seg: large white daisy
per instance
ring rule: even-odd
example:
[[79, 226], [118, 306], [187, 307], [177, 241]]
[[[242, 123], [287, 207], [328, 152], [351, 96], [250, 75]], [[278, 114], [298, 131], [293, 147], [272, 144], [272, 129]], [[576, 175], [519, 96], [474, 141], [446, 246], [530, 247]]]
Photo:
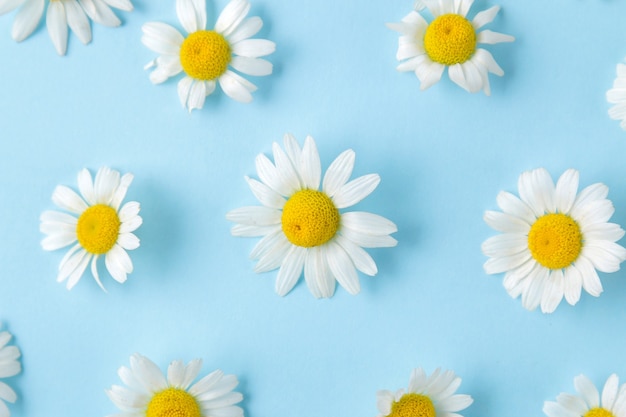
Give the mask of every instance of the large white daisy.
[[581, 374], [574, 379], [575, 388], [579, 395], [573, 395], [565, 393], [558, 394], [556, 402], [546, 401], [543, 407], [543, 412], [549, 417], [626, 417], [626, 384], [619, 385], [619, 380], [616, 374], [612, 374], [607, 380], [604, 386], [601, 397], [596, 387], [586, 376]]
[[51, 39], [58, 54], [65, 55], [67, 46], [68, 34], [68, 26], [74, 32], [82, 43], [86, 44], [91, 41], [91, 29], [88, 17], [95, 22], [106, 26], [113, 27], [119, 26], [121, 21], [110, 8], [115, 8], [126, 11], [133, 11], [133, 6], [130, 0], [0, 0], [0, 16], [15, 9], [19, 8], [15, 18], [12, 30], [12, 36], [15, 41], [21, 41], [27, 38], [39, 25], [46, 3], [48, 3], [46, 15], [46, 24]]
[[377, 405], [380, 413], [377, 417], [405, 417], [409, 416], [430, 417], [461, 417], [457, 412], [469, 407], [474, 402], [470, 395], [455, 393], [461, 383], [461, 378], [455, 375], [453, 371], [447, 370], [442, 373], [439, 367], [428, 377], [422, 368], [417, 368], [412, 371], [407, 392], [403, 389], [393, 392], [386, 390], [377, 391]]
[[622, 129], [626, 130], [626, 65], [623, 63], [618, 63], [616, 70], [617, 74], [613, 84], [613, 88], [609, 89], [606, 94], [607, 101], [612, 104], [615, 104], [609, 110], [609, 115], [611, 119], [620, 120], [620, 125]]
[[321, 168], [319, 155], [313, 138], [307, 137], [302, 149], [292, 135], [287, 134], [284, 138], [285, 151], [277, 143], [273, 144], [274, 164], [263, 153], [256, 158], [256, 167], [260, 181], [246, 177], [248, 184], [262, 206], [244, 207], [227, 213], [227, 219], [239, 223], [231, 229], [234, 236], [263, 236], [252, 252], [251, 257], [259, 260], [254, 270], [260, 273], [280, 268], [274, 289], [282, 297], [293, 288], [303, 271], [308, 288], [316, 298], [331, 297], [334, 292], [336, 279], [350, 294], [356, 294], [361, 290], [357, 270], [373, 277], [377, 272], [376, 264], [364, 248], [391, 247], [396, 245], [396, 240], [389, 235], [397, 231], [395, 224], [383, 217], [365, 212], [340, 213], [339, 210], [352, 206], [368, 196], [379, 185], [380, 177], [376, 174], [369, 174], [348, 182], [354, 166], [355, 154], [352, 150], [345, 151], [330, 165], [324, 177], [320, 192]]
[[178, 82], [178, 93], [182, 105], [190, 111], [202, 108], [206, 97], [214, 91], [218, 82], [223, 91], [234, 100], [246, 103], [252, 101], [252, 93], [257, 89], [255, 85], [231, 70], [229, 66], [244, 74], [255, 76], [264, 76], [272, 73], [273, 65], [260, 57], [270, 54], [275, 50], [275, 43], [264, 39], [249, 39], [261, 29], [263, 22], [259, 17], [246, 18], [250, 8], [248, 0], [231, 0], [219, 16], [213, 30], [206, 30], [207, 20], [205, 0], [176, 0], [176, 10], [181, 24], [188, 34], [186, 37], [173, 27], [163, 23], [151, 22], [144, 25], [142, 41], [148, 48], [161, 55], [148, 64], [145, 69], [155, 67], [150, 76], [150, 80], [156, 85], [182, 72], [186, 75]]
[[90, 261], [92, 275], [100, 287], [104, 290], [98, 274], [96, 262], [100, 256], [104, 255], [106, 268], [114, 279], [121, 283], [125, 282], [129, 273], [133, 270], [132, 262], [126, 251], [138, 248], [141, 241], [132, 233], [142, 224], [142, 219], [138, 214], [140, 210], [140, 204], [134, 201], [121, 204], [133, 179], [132, 173], [120, 176], [120, 172], [103, 167], [98, 170], [94, 182], [89, 171], [84, 168], [78, 175], [78, 186], [82, 197], [66, 186], [57, 186], [52, 195], [52, 200], [56, 205], [72, 214], [54, 211], [45, 211], [41, 216], [40, 231], [48, 235], [41, 243], [44, 250], [56, 250], [78, 242], [69, 250], [60, 263], [57, 280], [61, 282], [67, 280], [67, 289], [73, 288], [82, 276]]
[[[19, 361], [21, 354], [19, 349], [15, 346], [7, 346], [12, 337], [11, 333], [4, 331], [0, 333], [0, 378], [7, 378], [18, 374], [21, 370], [21, 365]], [[5, 402], [15, 403], [17, 396], [15, 392], [10, 386], [4, 382], [0, 381], [0, 417], [10, 417], [10, 412]]]
[[502, 77], [504, 73], [489, 51], [477, 47], [478, 44], [492, 44], [514, 41], [514, 37], [488, 30], [478, 31], [494, 19], [499, 9], [498, 5], [477, 14], [471, 22], [466, 16], [474, 0], [418, 0], [414, 6], [419, 10], [425, 6], [435, 18], [429, 23], [418, 11], [412, 11], [402, 19], [401, 23], [390, 23], [388, 27], [401, 33], [396, 58], [403, 62], [396, 68], [400, 71], [414, 71], [420, 82], [421, 90], [427, 89], [439, 81], [446, 66], [451, 80], [467, 91], [473, 93], [483, 90], [486, 95], [490, 94], [488, 73], [493, 73]]
[[484, 265], [486, 273], [493, 274], [505, 272], [504, 285], [509, 294], [515, 298], [521, 295], [523, 307], [532, 310], [540, 305], [544, 313], [553, 312], [564, 297], [570, 305], [578, 303], [582, 288], [593, 296], [599, 296], [602, 291], [602, 286], [596, 270], [615, 273], [626, 258], [626, 249], [615, 242], [623, 237], [624, 232], [619, 225], [607, 222], [614, 212], [613, 204], [607, 199], [608, 189], [604, 184], [597, 183], [587, 187], [577, 194], [579, 179], [579, 172], [570, 168], [560, 177], [556, 185], [545, 168], [522, 173], [518, 182], [519, 198], [508, 192], [500, 192], [496, 202], [503, 212], [487, 211], [484, 216], [485, 223], [503, 234], [489, 238], [482, 245], [483, 253], [491, 258]]
[[114, 416], [119, 417], [163, 417], [167, 416], [186, 417], [243, 417], [243, 410], [235, 405], [244, 399], [241, 393], [231, 391], [239, 384], [236, 375], [226, 375], [220, 370], [213, 371], [192, 385], [202, 367], [202, 361], [198, 359], [193, 360], [186, 365], [181, 361], [174, 361], [169, 365], [166, 377], [151, 360], [135, 353], [130, 359], [130, 368], [122, 366], [118, 371], [118, 375], [126, 387], [114, 385], [105, 393], [122, 412]]

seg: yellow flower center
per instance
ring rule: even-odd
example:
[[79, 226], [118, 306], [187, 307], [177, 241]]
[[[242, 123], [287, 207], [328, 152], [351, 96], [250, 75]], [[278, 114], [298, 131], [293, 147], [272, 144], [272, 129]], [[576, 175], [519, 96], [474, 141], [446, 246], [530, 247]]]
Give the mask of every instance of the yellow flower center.
[[231, 60], [231, 47], [227, 40], [220, 34], [214, 31], [200, 30], [189, 35], [183, 42], [180, 49], [180, 59], [182, 67], [186, 74], [195, 79], [200, 80], [212, 80], [217, 78], [227, 71], [227, 67]]
[[92, 254], [103, 254], [108, 252], [114, 245], [118, 238], [121, 222], [116, 212], [112, 207], [102, 204], [97, 204], [86, 209], [80, 216], [78, 220], [76, 230], [77, 238], [82, 247], [88, 252]]
[[560, 213], [551, 213], [539, 217], [531, 227], [528, 237], [528, 247], [534, 259], [543, 266], [550, 269], [561, 269], [569, 266], [577, 259], [581, 252], [583, 244], [583, 237], [578, 224], [568, 215]]
[[168, 388], [157, 393], [153, 396], [148, 404], [145, 415], [147, 417], [202, 417], [201, 409], [198, 403], [194, 397], [186, 391], [178, 388]]
[[586, 412], [583, 417], [614, 417], [614, 414], [608, 410], [601, 408], [597, 407], [599, 408], [593, 408]]
[[436, 413], [435, 408], [430, 398], [424, 395], [414, 393], [410, 393], [402, 396], [399, 401], [394, 402], [392, 405], [392, 412], [386, 417], [436, 417]]
[[329, 197], [321, 191], [307, 190], [301, 190], [292, 195], [284, 205], [281, 222], [283, 231], [288, 240], [294, 245], [304, 247], [312, 247], [321, 245], [333, 238], [339, 228], [340, 218], [339, 212]]
[[476, 50], [477, 38], [475, 30], [471, 22], [461, 15], [455, 14], [445, 14], [438, 17], [431, 22], [427, 28], [424, 37], [424, 47], [427, 54], [431, 60], [446, 65], [452, 65], [469, 60]]

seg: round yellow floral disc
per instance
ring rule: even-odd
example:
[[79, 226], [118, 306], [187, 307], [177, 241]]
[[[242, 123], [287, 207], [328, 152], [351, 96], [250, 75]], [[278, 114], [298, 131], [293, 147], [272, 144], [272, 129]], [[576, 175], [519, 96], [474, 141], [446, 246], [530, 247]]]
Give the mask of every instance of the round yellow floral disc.
[[226, 71], [231, 59], [231, 47], [227, 40], [220, 34], [214, 31], [206, 30], [201, 30], [190, 34], [183, 42], [180, 49], [180, 60], [182, 67], [186, 74], [195, 79], [204, 81], [216, 79]]
[[200, 406], [194, 397], [186, 391], [176, 388], [168, 388], [155, 394], [151, 399], [147, 407], [145, 417], [202, 417]]
[[81, 214], [78, 220], [76, 230], [77, 238], [81, 246], [88, 252], [92, 254], [103, 254], [108, 252], [114, 245], [118, 238], [121, 222], [116, 212], [112, 207], [103, 204], [99, 204], [90, 207]]
[[465, 62], [470, 59], [476, 50], [477, 38], [475, 30], [471, 22], [464, 17], [457, 14], [445, 14], [438, 17], [431, 22], [427, 28], [424, 37], [424, 47], [427, 54], [431, 60], [446, 65], [452, 65]]
[[568, 215], [560, 213], [550, 213], [538, 218], [532, 226], [528, 235], [528, 246], [533, 258], [540, 264], [545, 267], [551, 269], [561, 269], [569, 266], [577, 259], [581, 252], [583, 245], [583, 237], [577, 222]]
[[282, 220], [282, 229], [289, 241], [296, 246], [305, 247], [312, 247], [321, 245], [333, 238], [339, 228], [340, 218], [339, 212], [331, 200], [325, 193], [314, 190], [300, 190], [290, 197], [283, 207]]
[[410, 393], [402, 396], [399, 401], [394, 402], [392, 405], [392, 412], [386, 417], [436, 417], [436, 411], [431, 399], [427, 396], [414, 393]]

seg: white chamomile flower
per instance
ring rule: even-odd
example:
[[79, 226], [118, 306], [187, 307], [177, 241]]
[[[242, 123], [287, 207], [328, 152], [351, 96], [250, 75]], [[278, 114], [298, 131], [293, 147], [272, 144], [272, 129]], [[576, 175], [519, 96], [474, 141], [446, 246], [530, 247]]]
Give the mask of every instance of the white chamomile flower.
[[133, 6], [130, 0], [0, 0], [0, 16], [19, 7], [12, 29], [12, 36], [14, 40], [19, 42], [27, 38], [38, 26], [44, 11], [45, 6], [47, 2], [46, 24], [51, 39], [58, 54], [65, 55], [67, 46], [68, 34], [68, 26], [74, 32], [82, 43], [87, 45], [91, 40], [91, 29], [88, 17], [95, 22], [106, 26], [113, 27], [119, 26], [121, 21], [110, 8], [115, 8], [125, 11], [133, 11]]
[[407, 391], [401, 389], [394, 393], [387, 390], [377, 391], [377, 405], [380, 413], [377, 417], [461, 417], [457, 412], [469, 407], [474, 402], [470, 395], [455, 393], [461, 383], [461, 378], [455, 375], [453, 371], [447, 370], [442, 373], [438, 367], [432, 375], [427, 376], [422, 368], [417, 368], [412, 371]]
[[617, 75], [613, 84], [613, 88], [607, 91], [606, 96], [608, 102], [615, 105], [609, 109], [609, 115], [611, 119], [621, 121], [620, 125], [622, 129], [626, 130], [626, 65], [622, 63], [618, 63], [616, 70]]
[[140, 210], [140, 204], [134, 201], [121, 204], [133, 179], [132, 173], [120, 176], [120, 172], [103, 167], [98, 170], [94, 182], [89, 171], [84, 168], [78, 175], [78, 186], [82, 197], [66, 186], [57, 186], [52, 195], [52, 200], [56, 205], [72, 214], [54, 211], [42, 212], [40, 230], [48, 236], [41, 241], [44, 250], [56, 250], [77, 242], [66, 254], [59, 265], [58, 282], [67, 281], [67, 288], [71, 289], [78, 283], [90, 261], [92, 275], [100, 287], [104, 290], [97, 271], [97, 260], [102, 254], [105, 258], [106, 268], [114, 279], [121, 283], [125, 282], [129, 273], [133, 270], [132, 262], [126, 251], [138, 248], [141, 241], [132, 233], [142, 224], [142, 219], [138, 214]]
[[545, 401], [543, 411], [548, 417], [626, 417], [626, 383], [619, 387], [619, 380], [616, 374], [612, 374], [607, 380], [604, 386], [601, 397], [595, 385], [585, 376], [581, 374], [574, 379], [575, 388], [579, 395], [573, 395], [565, 393], [558, 394], [556, 402]]
[[[0, 378], [6, 378], [14, 376], [21, 372], [21, 365], [19, 361], [21, 354], [19, 349], [15, 346], [7, 346], [12, 337], [11, 333], [4, 331], [0, 333]], [[5, 402], [13, 403], [17, 400], [17, 396], [14, 390], [9, 385], [4, 382], [0, 381], [0, 417], [10, 417], [10, 412]]]
[[504, 286], [513, 299], [522, 295], [522, 305], [529, 310], [533, 310], [540, 305], [543, 313], [553, 312], [564, 297], [569, 304], [574, 305], [579, 301], [582, 287], [592, 296], [599, 296], [603, 289], [596, 270], [608, 273], [618, 271], [621, 263], [626, 259], [626, 249], [615, 242], [624, 237], [624, 232], [619, 225], [607, 222], [615, 211], [611, 202], [607, 199], [608, 187], [600, 182], [589, 186], [578, 193], [579, 172], [571, 168], [562, 174], [555, 186], [549, 173], [544, 168], [522, 173], [518, 182], [519, 197], [507, 192], [500, 192], [496, 202], [503, 212], [487, 211], [483, 217], [487, 224], [503, 234], [488, 238], [482, 245], [482, 252], [490, 258], [484, 265], [485, 271], [490, 274], [505, 273]]
[[192, 385], [202, 366], [202, 361], [198, 359], [193, 360], [186, 365], [178, 360], [170, 363], [166, 377], [151, 360], [135, 353], [130, 359], [130, 369], [123, 366], [118, 370], [118, 374], [126, 387], [115, 385], [105, 392], [111, 400], [122, 412], [114, 416], [119, 417], [239, 417], [243, 417], [243, 410], [235, 405], [244, 399], [241, 393], [231, 391], [239, 384], [236, 375], [226, 375], [220, 370], [213, 371]]
[[415, 4], [416, 10], [427, 8], [435, 19], [428, 23], [421, 14], [413, 10], [398, 23], [390, 23], [387, 27], [401, 33], [398, 50], [396, 56], [401, 62], [397, 68], [400, 71], [414, 71], [420, 82], [421, 89], [425, 90], [435, 84], [441, 79], [444, 69], [448, 66], [448, 74], [451, 80], [467, 91], [474, 93], [483, 90], [486, 95], [490, 94], [488, 72], [501, 76], [505, 73], [496, 62], [490, 52], [477, 46], [479, 44], [494, 44], [514, 41], [514, 37], [488, 30], [478, 30], [493, 20], [499, 10], [499, 6], [495, 6], [476, 15], [471, 22], [466, 16], [474, 0], [418, 0]]
[[186, 37], [173, 27], [164, 23], [152, 22], [143, 25], [143, 45], [161, 55], [146, 66], [146, 69], [156, 67], [150, 74], [151, 83], [158, 84], [184, 71], [185, 75], [178, 83], [178, 94], [182, 105], [190, 111], [194, 109], [201, 109], [207, 96], [213, 93], [218, 82], [225, 94], [237, 101], [247, 103], [252, 101], [252, 93], [258, 88], [249, 81], [231, 70], [229, 66], [244, 74], [255, 76], [264, 76], [272, 73], [273, 65], [260, 57], [270, 54], [275, 50], [275, 43], [264, 39], [249, 39], [262, 29], [263, 22], [258, 16], [246, 18], [250, 8], [248, 0], [231, 0], [219, 16], [213, 30], [206, 30], [207, 20], [205, 0], [176, 0], [176, 8], [179, 21], [188, 34]]
[[368, 196], [379, 185], [380, 177], [376, 174], [369, 174], [348, 182], [354, 166], [355, 154], [352, 150], [345, 151], [329, 166], [322, 183], [320, 158], [313, 137], [307, 137], [302, 149], [292, 135], [287, 134], [284, 138], [285, 151], [277, 143], [273, 144], [274, 164], [263, 153], [256, 158], [256, 167], [260, 181], [246, 177], [248, 184], [262, 206], [244, 207], [227, 213], [227, 220], [239, 223], [231, 229], [234, 236], [263, 236], [252, 252], [251, 257], [259, 260], [254, 270], [259, 273], [279, 268], [275, 289], [279, 295], [284, 296], [293, 288], [304, 270], [304, 276], [309, 289], [316, 298], [331, 297], [335, 289], [335, 279], [351, 294], [357, 294], [361, 289], [356, 269], [372, 277], [378, 271], [372, 257], [362, 248], [391, 247], [396, 245], [396, 240], [389, 235], [397, 231], [395, 224], [383, 217], [366, 212], [354, 212], [340, 213], [339, 210], [352, 206]]

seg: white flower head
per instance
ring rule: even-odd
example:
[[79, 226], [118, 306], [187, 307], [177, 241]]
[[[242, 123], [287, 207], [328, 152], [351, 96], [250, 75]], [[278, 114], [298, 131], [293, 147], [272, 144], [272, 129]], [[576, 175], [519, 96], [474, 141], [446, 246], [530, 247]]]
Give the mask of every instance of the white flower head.
[[44, 250], [55, 250], [74, 244], [61, 261], [57, 281], [62, 282], [67, 280], [67, 288], [71, 289], [77, 284], [90, 262], [92, 275], [100, 287], [104, 290], [98, 274], [96, 262], [100, 256], [104, 256], [106, 268], [114, 279], [121, 283], [125, 282], [128, 274], [133, 271], [132, 261], [126, 251], [138, 248], [141, 242], [133, 233], [142, 223], [142, 219], [138, 214], [140, 210], [140, 204], [134, 201], [121, 204], [133, 179], [133, 175], [128, 173], [122, 176], [118, 171], [103, 167], [98, 170], [94, 181], [89, 171], [84, 168], [78, 175], [78, 186], [81, 196], [66, 186], [57, 186], [52, 195], [53, 203], [72, 214], [50, 210], [42, 213], [40, 231], [48, 236], [41, 241]]
[[[12, 336], [8, 331], [0, 332], [0, 378], [6, 378], [14, 376], [21, 372], [21, 365], [19, 360], [21, 353], [19, 349], [15, 346], [7, 346], [12, 337]], [[0, 381], [0, 417], [10, 417], [10, 412], [5, 402], [13, 403], [17, 400], [17, 396], [15, 392], [9, 385], [4, 382]]]
[[139, 416], [150, 417], [176, 416], [185, 417], [243, 417], [243, 410], [236, 404], [243, 400], [242, 393], [232, 391], [239, 384], [236, 375], [226, 375], [220, 370], [213, 371], [192, 385], [202, 367], [202, 361], [198, 359], [193, 360], [186, 365], [181, 361], [177, 360], [170, 363], [166, 377], [151, 360], [139, 354], [133, 354], [130, 359], [130, 368], [122, 366], [118, 371], [119, 377], [126, 386], [113, 385], [106, 393], [111, 400], [122, 412], [114, 416], [119, 417], [135, 417]]
[[455, 375], [453, 371], [447, 370], [443, 372], [438, 368], [428, 377], [422, 368], [413, 369], [407, 390], [401, 389], [395, 392], [383, 390], [377, 392], [377, 404], [379, 412], [378, 417], [403, 417], [408, 416], [431, 417], [461, 417], [457, 412], [469, 407], [473, 402], [472, 396], [464, 394], [454, 394], [461, 383], [461, 378]]
[[185, 36], [172, 26], [157, 22], [151, 22], [143, 25], [143, 45], [161, 55], [146, 66], [146, 69], [155, 67], [150, 76], [151, 82], [157, 85], [182, 72], [186, 75], [178, 82], [178, 94], [182, 105], [190, 111], [202, 108], [206, 97], [214, 92], [218, 83], [225, 94], [237, 101], [247, 103], [252, 101], [252, 94], [258, 87], [229, 68], [251, 76], [264, 76], [272, 73], [273, 65], [260, 57], [273, 53], [275, 49], [275, 43], [264, 39], [249, 39], [260, 31], [264, 22], [258, 17], [247, 17], [250, 7], [248, 0], [231, 0], [219, 16], [213, 29], [206, 29], [207, 19], [205, 0], [176, 0], [177, 13], [181, 24], [189, 35]]
[[302, 148], [291, 134], [284, 137], [284, 151], [277, 143], [273, 144], [274, 164], [263, 153], [256, 158], [256, 167], [260, 181], [245, 177], [251, 189], [263, 206], [243, 207], [227, 213], [227, 220], [239, 223], [231, 229], [234, 236], [263, 236], [252, 252], [251, 257], [259, 260], [254, 270], [259, 273], [279, 268], [275, 289], [279, 295], [284, 296], [294, 287], [303, 271], [307, 286], [316, 298], [328, 298], [334, 294], [336, 280], [351, 294], [356, 294], [361, 290], [357, 270], [371, 276], [377, 273], [376, 263], [363, 248], [392, 247], [398, 242], [389, 235], [397, 231], [395, 224], [383, 217], [374, 214], [357, 211], [340, 214], [339, 210], [352, 206], [368, 196], [379, 185], [380, 177], [376, 174], [368, 174], [348, 182], [354, 166], [355, 154], [351, 149], [343, 152], [329, 167], [322, 181], [320, 157], [314, 140], [308, 135]]
[[586, 376], [581, 374], [574, 379], [575, 388], [579, 395], [575, 395], [564, 393], [558, 394], [556, 402], [546, 401], [543, 407], [543, 412], [549, 417], [626, 417], [626, 384], [619, 385], [619, 380], [617, 374], [612, 374], [607, 380], [604, 386], [601, 397], [597, 389], [594, 385]]
[[415, 4], [416, 10], [427, 8], [434, 18], [430, 23], [419, 12], [414, 10], [404, 17], [400, 23], [391, 23], [387, 25], [390, 29], [400, 32], [399, 45], [396, 57], [401, 62], [397, 68], [400, 71], [414, 71], [420, 82], [420, 89], [424, 90], [439, 82], [446, 67], [451, 80], [467, 91], [473, 93], [483, 90], [486, 95], [490, 95], [488, 72], [501, 76], [505, 74], [488, 50], [478, 47], [479, 44], [494, 44], [514, 41], [514, 37], [488, 30], [478, 31], [494, 19], [499, 10], [499, 5], [480, 12], [470, 22], [466, 17], [474, 0], [417, 0]]
[[608, 90], [606, 94], [607, 101], [612, 104], [615, 104], [609, 110], [609, 115], [612, 120], [620, 120], [620, 125], [622, 129], [626, 130], [626, 65], [623, 63], [618, 63], [616, 70], [617, 75], [613, 84], [613, 88]]
[[513, 299], [522, 295], [522, 306], [531, 311], [540, 305], [542, 312], [549, 313], [555, 310], [564, 297], [569, 304], [574, 305], [579, 301], [582, 289], [594, 296], [599, 296], [603, 289], [596, 270], [608, 273], [618, 271], [621, 263], [626, 259], [626, 249], [615, 242], [624, 237], [624, 232], [619, 225], [607, 222], [615, 211], [611, 202], [607, 199], [608, 187], [600, 182], [589, 186], [578, 193], [579, 172], [571, 168], [563, 173], [555, 185], [549, 173], [544, 168], [522, 173], [518, 182], [519, 197], [504, 191], [497, 196], [497, 203], [503, 212], [487, 211], [484, 216], [486, 223], [501, 234], [487, 239], [482, 246], [483, 253], [490, 258], [483, 267], [488, 274], [505, 273], [504, 286]]
[[12, 29], [12, 36], [14, 40], [19, 42], [30, 36], [37, 27], [43, 15], [44, 9], [47, 2], [46, 24], [51, 39], [58, 54], [65, 55], [68, 41], [68, 26], [74, 32], [83, 44], [90, 43], [92, 35], [89, 18], [95, 22], [105, 26], [114, 27], [118, 26], [122, 23], [112, 10], [113, 7], [125, 11], [133, 11], [133, 6], [130, 0], [0, 0], [0, 16], [19, 7]]

